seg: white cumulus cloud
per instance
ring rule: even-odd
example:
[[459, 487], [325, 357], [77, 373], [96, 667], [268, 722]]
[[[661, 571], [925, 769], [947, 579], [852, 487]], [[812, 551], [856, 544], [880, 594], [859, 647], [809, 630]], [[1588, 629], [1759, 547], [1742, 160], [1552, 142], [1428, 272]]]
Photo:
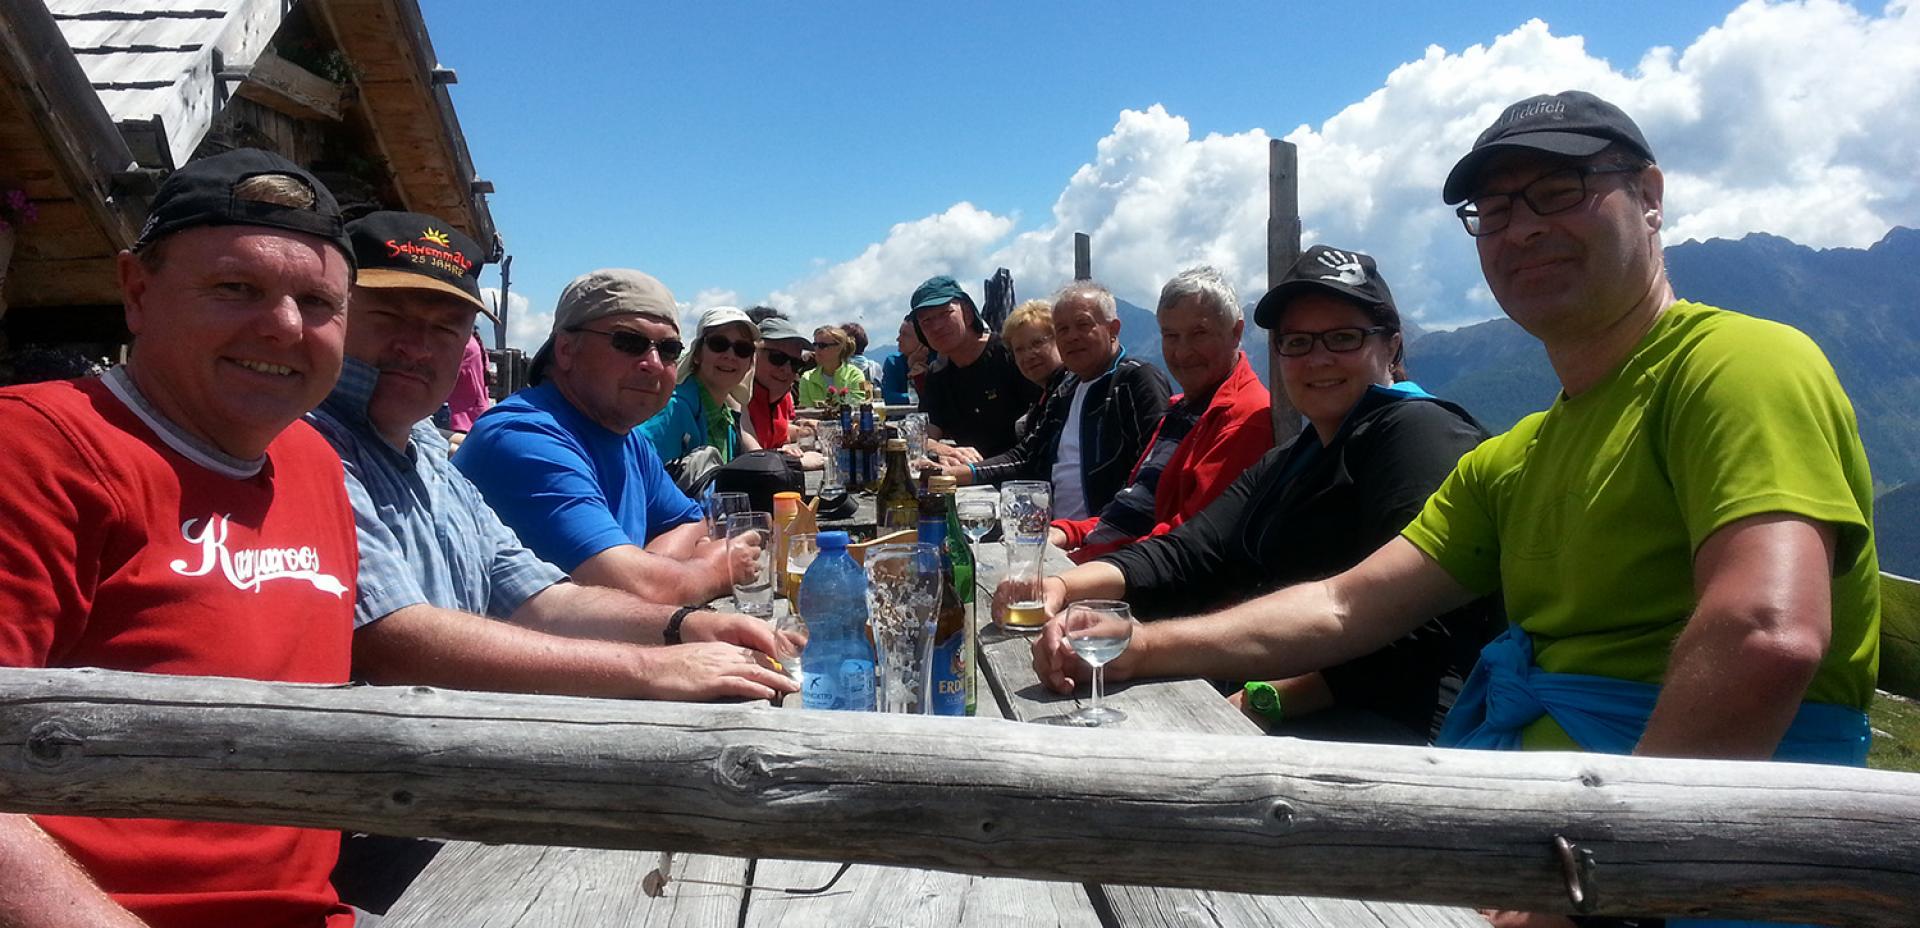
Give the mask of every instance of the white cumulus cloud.
[[[1453, 51], [1435, 46], [1386, 75], [1380, 87], [1319, 124], [1294, 127], [1282, 137], [1298, 146], [1303, 238], [1374, 253], [1407, 314], [1429, 327], [1458, 325], [1498, 314], [1480, 279], [1472, 245], [1438, 195], [1446, 171], [1505, 105], [1532, 94], [1584, 88], [1618, 104], [1639, 122], [1667, 174], [1666, 242], [1769, 231], [1815, 247], [1870, 245], [1894, 225], [1920, 223], [1920, 106], [1920, 5], [1896, 0], [1876, 16], [1833, 0], [1751, 1], [1682, 49], [1651, 48], [1627, 68], [1591, 55], [1581, 37], [1555, 34], [1547, 22], [1533, 19], [1488, 42]], [[1180, 268], [1207, 261], [1226, 270], [1250, 299], [1265, 287], [1268, 129], [1194, 137], [1186, 119], [1157, 105], [1122, 112], [1089, 161], [1068, 178], [1049, 215], [1029, 226], [961, 201], [942, 213], [894, 225], [881, 242], [773, 293], [769, 301], [794, 311], [802, 323], [863, 320], [883, 342], [914, 284], [934, 273], [952, 272], [979, 297], [980, 281], [999, 265], [1012, 268], [1021, 297], [1042, 295], [1071, 274], [1073, 232], [1092, 234], [1094, 271], [1123, 297], [1149, 306], [1161, 282]]]

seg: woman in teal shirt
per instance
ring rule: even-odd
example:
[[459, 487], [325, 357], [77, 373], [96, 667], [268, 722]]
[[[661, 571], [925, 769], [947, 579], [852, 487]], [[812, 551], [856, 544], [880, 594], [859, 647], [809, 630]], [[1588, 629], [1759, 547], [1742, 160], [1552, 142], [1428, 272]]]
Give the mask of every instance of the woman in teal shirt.
[[715, 447], [723, 464], [743, 452], [760, 449], [752, 434], [741, 427], [741, 412], [751, 392], [751, 378], [758, 339], [758, 328], [742, 310], [734, 307], [715, 307], [702, 314], [696, 339], [679, 361], [679, 383], [664, 409], [639, 427], [665, 461], [672, 462], [701, 447]]
[[868, 382], [861, 369], [846, 361], [853, 355], [854, 341], [843, 329], [833, 326], [825, 326], [816, 330], [814, 337], [816, 367], [804, 374], [799, 382], [799, 404], [805, 407], [817, 407], [826, 405], [828, 387], [846, 389], [848, 396], [846, 402], [855, 405], [867, 402], [870, 397]]

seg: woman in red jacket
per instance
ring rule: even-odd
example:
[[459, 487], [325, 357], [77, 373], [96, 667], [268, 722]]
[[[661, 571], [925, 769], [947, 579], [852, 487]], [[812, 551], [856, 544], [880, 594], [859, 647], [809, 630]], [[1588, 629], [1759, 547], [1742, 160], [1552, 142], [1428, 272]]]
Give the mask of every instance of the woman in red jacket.
[[1166, 533], [1203, 508], [1275, 445], [1269, 394], [1239, 348], [1244, 322], [1235, 289], [1215, 267], [1201, 266], [1181, 272], [1163, 286], [1157, 308], [1165, 366], [1184, 392], [1174, 398], [1134, 471], [1132, 481], [1094, 519], [1054, 521], [1052, 539], [1079, 563], [1148, 536]]

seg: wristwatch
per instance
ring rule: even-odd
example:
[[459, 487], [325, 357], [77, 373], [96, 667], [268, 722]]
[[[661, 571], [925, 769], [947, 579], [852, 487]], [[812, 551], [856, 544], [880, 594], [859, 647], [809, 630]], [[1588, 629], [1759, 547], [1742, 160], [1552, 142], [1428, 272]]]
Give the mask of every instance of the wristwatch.
[[1245, 704], [1256, 713], [1272, 722], [1277, 723], [1284, 721], [1283, 705], [1279, 691], [1270, 683], [1262, 681], [1249, 681], [1243, 686]]
[[663, 631], [663, 640], [666, 645], [677, 645], [682, 643], [681, 628], [686, 618], [701, 607], [690, 605], [679, 608], [671, 614], [669, 621]]

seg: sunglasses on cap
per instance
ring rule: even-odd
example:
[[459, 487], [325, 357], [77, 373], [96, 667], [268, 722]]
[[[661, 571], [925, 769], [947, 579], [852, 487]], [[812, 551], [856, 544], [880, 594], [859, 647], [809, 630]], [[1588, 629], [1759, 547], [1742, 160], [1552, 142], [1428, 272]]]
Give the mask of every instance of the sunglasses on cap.
[[672, 338], [655, 340], [639, 333], [625, 330], [601, 330], [583, 327], [574, 327], [566, 331], [589, 333], [607, 337], [612, 347], [617, 351], [639, 359], [656, 350], [662, 362], [669, 364], [676, 363], [685, 348], [684, 342]]
[[1321, 332], [1286, 332], [1276, 334], [1273, 339], [1277, 353], [1286, 357], [1300, 357], [1310, 353], [1316, 341], [1325, 345], [1330, 352], [1346, 353], [1358, 350], [1368, 337], [1390, 331], [1387, 326], [1374, 326], [1365, 328], [1355, 327], [1336, 328]]
[[753, 357], [756, 347], [754, 342], [747, 340], [733, 340], [719, 334], [712, 334], [704, 337], [701, 343], [708, 351], [715, 353], [724, 352], [730, 348], [735, 355], [743, 360]]
[[814, 365], [812, 361], [803, 356], [790, 355], [785, 352], [770, 347], [765, 349], [769, 361], [776, 366], [785, 366], [797, 372], [804, 372], [812, 369]]

